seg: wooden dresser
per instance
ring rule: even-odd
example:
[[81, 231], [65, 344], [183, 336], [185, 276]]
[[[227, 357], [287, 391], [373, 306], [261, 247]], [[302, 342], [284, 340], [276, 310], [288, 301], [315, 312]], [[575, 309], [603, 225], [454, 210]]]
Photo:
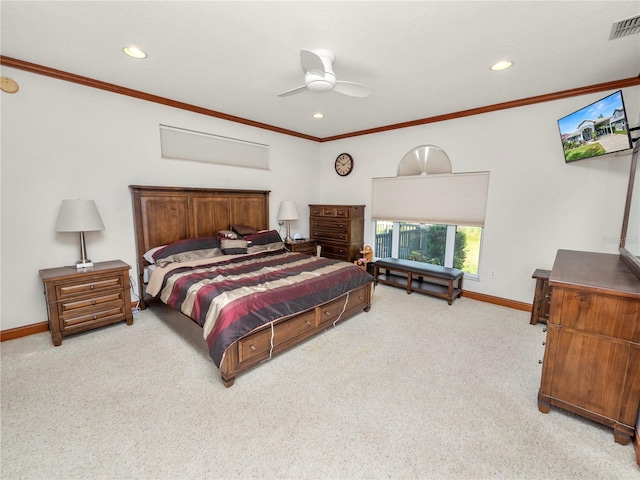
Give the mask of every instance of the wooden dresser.
[[130, 266], [121, 261], [96, 262], [93, 267], [82, 269], [69, 266], [40, 270], [40, 275], [44, 284], [48, 311], [49, 329], [55, 346], [60, 346], [64, 336], [96, 328], [125, 320], [129, 326], [133, 323], [129, 275]]
[[627, 444], [635, 433], [640, 397], [640, 281], [616, 254], [605, 254], [575, 251], [559, 250], [549, 278], [552, 294], [540, 389], [538, 396], [538, 409], [547, 414], [551, 406], [559, 407], [613, 428], [615, 442]]
[[321, 248], [321, 256], [331, 258], [352, 262], [363, 255], [359, 253], [364, 248], [364, 205], [310, 205], [310, 236]]

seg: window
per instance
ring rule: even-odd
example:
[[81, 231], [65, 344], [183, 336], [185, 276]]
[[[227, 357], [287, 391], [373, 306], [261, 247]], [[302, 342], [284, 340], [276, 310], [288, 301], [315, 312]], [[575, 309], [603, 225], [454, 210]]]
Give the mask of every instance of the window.
[[374, 254], [378, 257], [390, 257], [411, 260], [460, 269], [466, 273], [476, 276], [478, 272], [482, 227], [470, 226], [440, 225], [385, 221], [378, 220], [375, 224], [375, 250]]

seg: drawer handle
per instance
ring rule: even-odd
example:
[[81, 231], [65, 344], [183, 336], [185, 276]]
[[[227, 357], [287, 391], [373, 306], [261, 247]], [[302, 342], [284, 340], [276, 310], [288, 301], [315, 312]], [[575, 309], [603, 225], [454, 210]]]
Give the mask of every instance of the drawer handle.
[[97, 319], [97, 315], [93, 315], [93, 319], [96, 320]]
[[307, 319], [306, 324], [309, 326], [311, 326], [311, 322], [308, 320]]
[[329, 316], [330, 314], [331, 316], [331, 312], [329, 311], [325, 311], [325, 315]]
[[92, 305], [96, 305], [96, 300], [92, 300]]
[[255, 351], [256, 349], [255, 345], [251, 345], [250, 348], [250, 350]]
[[90, 289], [94, 289], [95, 287], [95, 286], [93, 283], [90, 287]]

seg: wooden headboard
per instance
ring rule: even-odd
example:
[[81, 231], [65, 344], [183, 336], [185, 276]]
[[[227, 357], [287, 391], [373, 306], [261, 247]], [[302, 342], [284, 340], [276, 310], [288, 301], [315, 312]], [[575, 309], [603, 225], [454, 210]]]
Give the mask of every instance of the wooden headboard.
[[249, 225], [257, 230], [269, 229], [269, 197], [270, 191], [151, 186], [130, 185], [132, 195], [135, 227], [137, 259], [141, 308], [146, 308], [143, 295], [144, 287], [144, 269], [148, 264], [142, 255], [153, 247], [169, 244], [182, 239], [216, 235], [221, 230], [227, 230], [233, 224]]

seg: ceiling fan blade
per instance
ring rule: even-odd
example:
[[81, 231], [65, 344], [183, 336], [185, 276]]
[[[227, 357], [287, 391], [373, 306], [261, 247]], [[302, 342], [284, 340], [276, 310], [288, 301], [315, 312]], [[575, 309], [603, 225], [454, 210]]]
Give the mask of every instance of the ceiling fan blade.
[[305, 49], [301, 49], [300, 53], [301, 65], [302, 69], [305, 74], [309, 72], [320, 72], [323, 76], [325, 72], [325, 66], [323, 61], [321, 57], [312, 51]]
[[302, 85], [304, 86], [297, 87], [293, 89], [284, 92], [278, 95], [280, 97], [290, 96], [301, 92], [307, 89], [306, 85]]
[[337, 81], [335, 87], [332, 89], [336, 92], [350, 96], [359, 97], [365, 97], [369, 96], [373, 92], [369, 88], [364, 85], [352, 82], [344, 81]]

